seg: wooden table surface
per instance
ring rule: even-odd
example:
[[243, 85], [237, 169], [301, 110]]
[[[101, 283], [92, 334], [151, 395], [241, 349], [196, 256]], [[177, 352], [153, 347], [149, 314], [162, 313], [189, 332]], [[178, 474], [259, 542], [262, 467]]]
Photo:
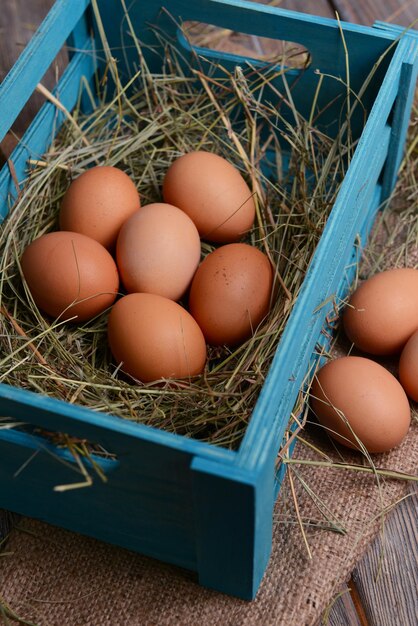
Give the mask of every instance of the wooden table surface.
[[[348, 583], [344, 585], [328, 614], [326, 623], [332, 626], [418, 626], [418, 492], [414, 493], [400, 504], [388, 518], [385, 531], [385, 555], [383, 572], [376, 581], [382, 545], [380, 537], [372, 544], [364, 558], [358, 563]], [[273, 4], [290, 9], [334, 18], [337, 10], [342, 20], [370, 25], [377, 19], [404, 25], [408, 25], [418, 17], [418, 0], [276, 0]], [[1, 0], [0, 23], [0, 81], [2, 80], [52, 4], [52, 0]], [[42, 103], [42, 98], [38, 96], [31, 100], [14, 125], [14, 135], [10, 135], [0, 147], [6, 157]], [[43, 81], [46, 86], [53, 86], [57, 74], [65, 67], [66, 57], [65, 52], [58, 55], [55, 68], [51, 69]], [[0, 538], [10, 524], [10, 514], [0, 513]]]

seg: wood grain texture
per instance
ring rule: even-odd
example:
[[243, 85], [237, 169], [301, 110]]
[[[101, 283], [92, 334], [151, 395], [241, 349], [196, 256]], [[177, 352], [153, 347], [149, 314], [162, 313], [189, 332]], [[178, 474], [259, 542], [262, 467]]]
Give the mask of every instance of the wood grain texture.
[[405, 26], [410, 25], [414, 20], [418, 18], [418, 0], [366, 0], [362, 1], [348, 0], [330, 0], [335, 8], [338, 12], [341, 20], [369, 25], [373, 24], [375, 20], [382, 20]]
[[[25, 0], [1, 0], [0, 23], [0, 82], [3, 80], [46, 15], [53, 4], [55, 0], [31, 0], [30, 4]], [[8, 156], [31, 121], [46, 99], [38, 93], [34, 93], [31, 97], [12, 127], [12, 131], [0, 145], [0, 161], [2, 152], [4, 157]], [[56, 83], [57, 79], [62, 73], [68, 61], [68, 56], [66, 50], [62, 50], [57, 56], [53, 64], [44, 77], [43, 84], [50, 90]]]
[[340, 590], [336, 598], [326, 611], [317, 626], [363, 626], [360, 620], [354, 603], [351, 596], [349, 587], [346, 583]]
[[393, 513], [388, 516], [385, 525], [385, 535], [377, 538], [353, 572], [353, 579], [370, 626], [416, 626], [418, 622], [418, 549], [417, 533], [418, 513], [418, 492], [401, 503]]

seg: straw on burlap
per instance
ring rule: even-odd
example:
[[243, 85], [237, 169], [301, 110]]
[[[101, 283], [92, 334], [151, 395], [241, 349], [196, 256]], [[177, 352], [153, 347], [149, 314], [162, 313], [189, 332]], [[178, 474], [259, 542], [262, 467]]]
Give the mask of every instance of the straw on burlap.
[[[382, 508], [389, 507], [407, 492], [408, 486], [404, 483], [382, 478], [380, 490], [373, 476], [342, 470], [304, 466], [297, 469], [319, 498], [325, 503], [348, 532], [345, 536], [309, 526], [306, 530], [313, 558], [309, 561], [296, 520], [287, 479], [276, 507], [272, 558], [256, 599], [249, 603], [201, 588], [195, 582], [192, 574], [139, 555], [26, 518], [21, 524], [30, 534], [14, 530], [6, 549], [13, 554], [1, 558], [0, 587], [1, 595], [19, 615], [41, 626], [173, 626], [181, 625], [219, 626], [302, 626], [314, 624], [350, 572], [379, 528]], [[415, 472], [418, 464], [418, 429], [415, 423], [401, 447], [387, 454], [374, 456], [376, 465], [410, 473]], [[322, 519], [318, 509], [295, 477], [297, 497], [302, 517], [314, 523]], [[294, 458], [318, 459], [314, 452], [297, 445]], [[360, 457], [354, 453], [344, 452], [345, 461], [359, 462]], [[321, 439], [320, 446], [338, 460], [330, 445]], [[311, 432], [310, 438], [317, 443], [321, 436]]]

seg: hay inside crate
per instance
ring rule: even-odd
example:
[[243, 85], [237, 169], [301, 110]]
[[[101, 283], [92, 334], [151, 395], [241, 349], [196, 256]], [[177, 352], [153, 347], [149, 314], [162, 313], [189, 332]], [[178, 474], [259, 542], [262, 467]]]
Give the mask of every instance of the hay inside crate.
[[[115, 454], [118, 460], [101, 460], [100, 465], [107, 478], [106, 484], [97, 479], [91, 487], [61, 494], [53, 491], [55, 485], [74, 482], [74, 457], [43, 441], [39, 452], [39, 440], [17, 430], [1, 432], [0, 446], [4, 461], [1, 470], [1, 505], [198, 571], [201, 583], [247, 598], [254, 595], [265, 567], [271, 546], [272, 506], [283, 471], [275, 478], [275, 461], [289, 417], [326, 315], [332, 309], [333, 301], [346, 289], [345, 269], [356, 261], [358, 234], [363, 242], [378, 206], [391, 189], [403, 135], [392, 130], [391, 123], [398, 124], [400, 132], [407, 117], [411, 89], [399, 93], [400, 75], [404, 76], [403, 86], [413, 82], [412, 44], [407, 37], [390, 47], [397, 34], [393, 31], [376, 31], [345, 25], [342, 33], [338, 23], [246, 3], [209, 0], [192, 5], [174, 0], [166, 3], [170, 16], [155, 2], [133, 4], [128, 17], [136, 25], [150, 72], [161, 72], [160, 57], [155, 52], [162, 42], [146, 24], [158, 24], [159, 32], [180, 40], [186, 57], [190, 52], [171, 16], [210, 22], [258, 34], [301, 41], [312, 54], [312, 64], [304, 70], [285, 73], [297, 111], [307, 120], [314, 101], [321, 112], [317, 127], [330, 136], [341, 128], [340, 113], [346, 111], [347, 81], [340, 79], [347, 72], [347, 48], [350, 55], [350, 88], [360, 94], [367, 112], [374, 106], [320, 242], [286, 328], [238, 451], [233, 451], [151, 428], [9, 386], [2, 387], [2, 413], [46, 430], [88, 440]], [[48, 54], [27, 55], [19, 66], [26, 77], [26, 92], [34, 87], [59, 40], [61, 45], [74, 24], [73, 43], [77, 50], [59, 87], [60, 100], [69, 111], [76, 104], [82, 75], [94, 90], [91, 42], [83, 15], [87, 2], [73, 2], [71, 15], [65, 2], [57, 2], [36, 45], [43, 45]], [[110, 12], [104, 2], [100, 9], [109, 46], [119, 56], [118, 77], [125, 82], [138, 69], [138, 52], [135, 39], [126, 44], [127, 18], [123, 2]], [[47, 105], [31, 128], [31, 132], [12, 157], [17, 177], [23, 180], [27, 159], [44, 153], [51, 140], [51, 130], [57, 122], [55, 106]], [[357, 106], [350, 123], [350, 141], [353, 148], [360, 135], [364, 119], [362, 106]], [[247, 62], [228, 55], [212, 53], [210, 67], [220, 58], [225, 69], [235, 76], [235, 66]], [[14, 98], [0, 91], [0, 103], [19, 107], [25, 96], [19, 93]], [[36, 451], [30, 475], [22, 471], [12, 485], [11, 476]], [[13, 188], [9, 171], [3, 171], [0, 187], [4, 192]], [[291, 107], [286, 107], [289, 124], [296, 122]], [[278, 91], [286, 90], [281, 72]], [[3, 126], [14, 116], [7, 114]], [[57, 463], [56, 456], [69, 463]]]
[[[151, 75], [142, 56], [132, 92], [127, 95], [119, 81], [110, 105], [103, 92], [88, 116], [76, 109], [42, 160], [31, 160], [32, 169], [25, 186], [3, 227], [1, 241], [3, 276], [1, 294], [4, 330], [2, 345], [5, 356], [0, 365], [2, 381], [98, 411], [236, 449], [240, 443], [284, 329], [351, 158], [349, 119], [334, 139], [317, 129], [314, 123], [316, 98], [307, 121], [299, 114], [292, 99], [286, 68], [277, 70], [277, 64], [236, 66], [234, 73], [200, 55], [194, 55], [186, 69], [180, 46], [157, 33], [163, 52], [161, 73]], [[84, 324], [64, 324], [59, 320], [44, 319], [23, 282], [19, 261], [28, 243], [58, 226], [59, 207], [70, 180], [89, 167], [99, 164], [118, 166], [128, 172], [139, 188], [143, 204], [160, 201], [163, 178], [170, 164], [180, 154], [198, 149], [213, 151], [236, 164], [250, 184], [257, 203], [257, 220], [246, 240], [267, 254], [277, 270], [276, 297], [268, 317], [248, 341], [236, 348], [209, 348], [208, 366], [203, 376], [194, 379], [144, 385], [120, 374], [107, 346], [106, 314]], [[110, 57], [106, 71], [121, 81]], [[213, 245], [202, 242], [203, 256], [214, 249]], [[283, 79], [282, 92], [277, 92], [276, 77]], [[278, 108], [269, 103], [274, 97], [282, 98]], [[344, 101], [340, 117], [347, 118]], [[290, 112], [293, 116], [292, 124], [286, 121]]]

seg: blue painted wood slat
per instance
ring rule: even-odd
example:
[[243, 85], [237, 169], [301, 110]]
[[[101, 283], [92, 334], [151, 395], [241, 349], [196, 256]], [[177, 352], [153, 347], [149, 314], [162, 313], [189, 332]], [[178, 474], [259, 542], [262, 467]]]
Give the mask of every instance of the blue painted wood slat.
[[[306, 371], [308, 362], [328, 309], [322, 306], [329, 296], [335, 293], [347, 262], [370, 198], [371, 186], [377, 185], [380, 165], [373, 169], [373, 163], [382, 158], [382, 150], [377, 155], [376, 148], [384, 137], [386, 122], [398, 92], [401, 66], [405, 57], [415, 45], [410, 39], [406, 38], [399, 43], [387, 73], [385, 82], [374, 105], [335, 204], [312, 261], [302, 288], [281, 341], [240, 448], [239, 462], [248, 467], [262, 465], [270, 454], [276, 454], [281, 443], [286, 425], [279, 417], [287, 414], [287, 406], [293, 406]], [[387, 155], [389, 134], [386, 129], [386, 151], [383, 158]], [[276, 411], [268, 410], [272, 403]]]
[[[275, 7], [237, 0], [205, 0], [191, 3], [186, 0], [165, 0], [163, 12], [160, 2], [135, 2], [129, 5], [129, 15], [136, 28], [138, 38], [144, 46], [152, 46], [157, 50], [160, 43], [152, 27], [157, 28], [163, 38], [172, 38], [184, 46], [184, 39], [177, 28], [184, 21], [191, 20], [207, 23], [245, 33], [298, 42], [309, 50], [312, 56], [311, 65], [301, 74], [296, 72], [285, 75], [292, 86], [292, 95], [296, 108], [307, 118], [316, 90], [319, 77], [316, 71], [326, 72], [330, 77], [326, 77], [318, 98], [318, 110], [325, 109], [319, 124], [329, 132], [329, 126], [333, 122], [335, 133], [338, 129], [338, 120], [345, 94], [343, 85], [331, 77], [345, 77], [345, 51], [338, 23], [334, 20], [288, 11]], [[358, 91], [371, 68], [393, 39], [393, 34], [344, 23], [343, 27], [350, 58], [352, 90]], [[108, 43], [114, 56], [118, 59], [118, 72], [130, 76], [131, 69], [139, 65], [135, 46], [129, 45], [123, 53], [120, 49], [120, 31], [117, 24], [125, 19], [122, 5], [115, 7], [116, 15], [105, 10], [107, 0], [100, 0], [99, 5], [102, 9], [102, 17]], [[229, 54], [204, 49], [205, 55], [215, 63], [219, 61], [228, 70], [232, 70], [238, 64], [245, 64], [244, 60]], [[385, 69], [384, 62], [363, 98], [366, 108], [371, 108]], [[158, 72], [162, 61], [157, 54], [146, 55], [150, 70]], [[361, 114], [352, 120], [353, 135], [357, 136], [361, 131]], [[281, 77], [273, 83], [283, 92], [283, 83]], [[293, 122], [293, 114], [285, 109], [284, 114], [288, 121]], [[193, 57], [184, 49], [186, 60], [193, 64]], [[131, 43], [129, 37], [125, 33], [125, 43]], [[328, 105], [336, 99], [335, 104]]]
[[[10, 156], [10, 160], [13, 164], [17, 179], [20, 183], [24, 182], [28, 168], [27, 159], [32, 158], [41, 158], [48, 148], [65, 119], [64, 114], [56, 109], [54, 104], [47, 102], [42, 107], [21, 139], [18, 145]], [[72, 110], [76, 103], [79, 96], [80, 81], [84, 77], [89, 83], [95, 69], [92, 53], [92, 43], [90, 39], [81, 50], [73, 55], [71, 62], [64, 72], [54, 93], [59, 95], [59, 100], [67, 110]], [[6, 164], [0, 172], [0, 222], [7, 216], [10, 203], [17, 195], [14, 181], [11, 176], [8, 166]]]
[[[364, 242], [380, 200], [382, 171], [389, 151], [383, 182], [387, 191], [392, 183], [404, 136], [414, 72], [407, 70], [417, 49], [414, 37], [404, 37], [392, 51], [370, 85], [367, 104], [375, 103], [302, 289], [245, 436], [238, 453], [91, 411], [32, 393], [0, 385], [0, 412], [48, 430], [61, 431], [98, 443], [116, 453], [119, 460], [102, 464], [109, 480], [106, 485], [95, 479], [92, 488], [59, 494], [53, 491], [54, 484], [74, 480], [74, 465], [64, 453], [31, 434], [12, 431], [0, 432], [0, 505], [196, 570], [201, 583], [249, 599], [255, 594], [267, 562], [271, 544], [272, 509], [274, 501], [274, 463], [288, 418], [328, 309], [319, 305], [331, 294], [342, 294], [347, 287], [344, 275], [357, 254], [353, 243], [359, 234]], [[301, 107], [303, 96], [312, 93], [318, 81], [314, 69], [345, 77], [345, 57], [338, 22], [239, 0], [164, 0], [164, 4], [176, 20], [197, 20], [253, 34], [300, 42], [312, 52], [313, 64], [295, 83], [294, 93]], [[89, 0], [59, 0], [0, 89], [0, 137], [6, 132], [63, 43], [69, 39], [76, 50], [56, 90], [63, 104], [70, 110], [78, 98], [81, 76], [91, 80], [95, 67], [84, 16]], [[397, 37], [397, 29], [371, 28], [343, 24], [345, 38], [350, 51], [350, 68], [354, 83], [360, 84], [378, 58]], [[52, 104], [45, 104], [12, 157], [19, 180], [24, 180], [28, 156], [40, 156], [48, 147], [62, 120]], [[176, 22], [161, 10], [161, 0], [139, 1], [129, 4], [130, 15], [142, 43], [156, 43], [148, 25], [157, 23], [178, 38]], [[122, 4], [99, 0], [109, 44], [116, 55], [128, 33]], [[5, 167], [0, 174], [0, 200], [4, 217], [7, 212], [6, 196], [13, 188], [9, 170]], [[132, 72], [136, 63], [134, 47], [127, 49], [128, 74]], [[325, 82], [324, 99], [335, 93], [336, 81]], [[25, 470], [15, 473], [41, 445], [40, 451]], [[387, 121], [396, 100], [392, 129]], [[147, 58], [158, 66], [158, 56], [151, 52]], [[229, 57], [224, 61], [232, 66], [238, 60]], [[121, 73], [125, 60], [119, 56]]]
[[89, 0], [57, 0], [28, 45], [20, 56], [12, 69], [1, 84], [0, 95], [0, 142], [11, 127], [16, 118], [51, 64], [53, 60], [81, 18], [86, 9], [90, 4]]
[[70, 461], [69, 455], [57, 455], [55, 446], [49, 445], [39, 437], [30, 437], [25, 432], [5, 431], [0, 439], [0, 478], [2, 507], [12, 511], [37, 518], [63, 527], [78, 532], [190, 569], [196, 569], [196, 556], [192, 491], [192, 479], [190, 468], [191, 454], [151, 443], [133, 440], [130, 451], [120, 455], [117, 462], [109, 461], [100, 463], [107, 476], [107, 483], [102, 482], [88, 463], [84, 463], [94, 483], [89, 486], [76, 488], [62, 493], [55, 491], [53, 487], [83, 482], [84, 478], [76, 464]]
[[[0, 399], [1, 413], [17, 420], [51, 432], [64, 432], [77, 438], [84, 439], [103, 446], [107, 450], [118, 455], [124, 455], [134, 453], [138, 448], [140, 442], [151, 443], [171, 449], [178, 449], [185, 452], [228, 464], [233, 462], [236, 455], [234, 451], [210, 445], [206, 443], [126, 420], [120, 419], [112, 415], [95, 412], [88, 409], [25, 390], [12, 387], [4, 384], [0, 384]], [[0, 439], [5, 434], [0, 430]]]
[[199, 582], [204, 585], [249, 600], [254, 598], [268, 562], [272, 544], [272, 524], [275, 495], [274, 489], [275, 475], [273, 458], [258, 472], [249, 472], [244, 469], [233, 467], [226, 473], [225, 468], [206, 459], [194, 458], [192, 465], [195, 506], [197, 566]]
[[[418, 72], [418, 46], [412, 46], [410, 52], [409, 57], [405, 58], [401, 68], [399, 92], [397, 96], [393, 117], [391, 143], [383, 181], [381, 203], [385, 202], [390, 196], [395, 185], [404, 150], [405, 142], [409, 123], [410, 113], [413, 101]], [[398, 26], [376, 22], [375, 27], [402, 36], [405, 30]], [[408, 30], [408, 36], [418, 41], [418, 32]]]

